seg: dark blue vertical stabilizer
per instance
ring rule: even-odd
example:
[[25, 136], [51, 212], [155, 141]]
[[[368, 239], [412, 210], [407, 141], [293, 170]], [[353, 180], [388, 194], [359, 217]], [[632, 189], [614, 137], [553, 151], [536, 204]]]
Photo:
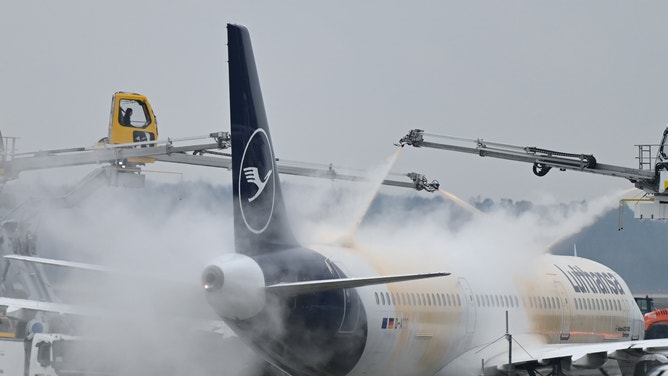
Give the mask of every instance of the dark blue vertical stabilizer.
[[233, 179], [235, 238], [236, 252], [252, 256], [260, 255], [298, 246], [288, 223], [274, 155], [249, 33], [244, 26], [228, 24], [227, 28], [228, 34], [229, 73]]

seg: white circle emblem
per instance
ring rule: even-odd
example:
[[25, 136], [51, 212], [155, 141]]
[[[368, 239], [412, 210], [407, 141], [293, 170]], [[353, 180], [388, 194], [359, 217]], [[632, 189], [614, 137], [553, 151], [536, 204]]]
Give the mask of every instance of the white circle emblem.
[[[253, 133], [248, 140], [245, 146], [239, 169], [238, 184], [238, 196], [240, 211], [245, 224], [248, 230], [256, 234], [260, 234], [264, 232], [270, 224], [275, 204], [275, 191], [276, 175], [277, 171], [274, 171], [274, 158], [273, 153], [269, 139], [264, 129], [258, 128]], [[260, 182], [265, 184], [259, 188], [258, 194], [260, 203], [266, 203], [266, 200], [261, 198], [269, 193], [263, 189], [271, 188], [271, 204], [268, 211], [264, 205], [258, 205], [258, 207], [253, 207], [247, 202], [243, 200], [249, 201], [247, 192], [242, 192], [242, 179], [249, 180], [246, 171], [248, 169], [254, 169]], [[243, 167], [246, 159], [246, 155], [255, 136], [264, 137], [263, 149], [266, 149], [260, 154], [265, 158], [270, 159], [264, 163], [271, 169], [268, 171], [258, 172], [256, 166]], [[260, 217], [257, 221], [254, 220], [250, 222], [257, 222], [260, 226], [256, 226], [248, 221], [247, 215], [253, 218]], [[268, 173], [265, 182], [261, 182], [262, 176]], [[263, 221], [260, 216], [266, 215], [266, 220]], [[249, 181], [244, 185], [248, 185]]]

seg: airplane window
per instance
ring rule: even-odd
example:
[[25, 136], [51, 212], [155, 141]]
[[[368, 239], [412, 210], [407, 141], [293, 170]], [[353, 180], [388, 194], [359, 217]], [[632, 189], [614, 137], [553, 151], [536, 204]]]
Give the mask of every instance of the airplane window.
[[446, 304], [446, 298], [445, 294], [441, 293], [440, 296], [441, 294], [442, 302], [443, 302], [443, 306], [446, 306], [447, 302]]
[[547, 301], [548, 300], [544, 297], [542, 297], [542, 304], [541, 308], [546, 309], [548, 308]]
[[494, 303], [495, 307], [500, 306], [499, 299], [498, 295], [495, 295], [494, 297], [495, 305]]
[[486, 305], [489, 307], [491, 307], [490, 301], [490, 297], [489, 295], [485, 295]]
[[461, 300], [459, 295], [457, 293], [456, 297], [457, 301], [457, 305], [460, 306], [461, 306]]
[[437, 294], [436, 295], [436, 296], [438, 300], [438, 305], [441, 306], [442, 306], [442, 304], [441, 295]]
[[406, 305], [407, 304], [406, 302], [406, 298], [405, 293], [400, 293], [400, 297], [401, 299], [402, 305]]
[[604, 300], [605, 306], [605, 310], [608, 311], [610, 310], [610, 306], [608, 300]]
[[424, 293], [423, 293], [421, 294], [420, 295], [420, 304], [425, 306], [427, 305], [427, 301]]
[[434, 307], [435, 306], [437, 305], [436, 300], [436, 298], [434, 294], [432, 292], [431, 296]]
[[451, 295], [449, 294], [446, 295], [447, 299], [447, 305], [452, 306]]
[[551, 303], [550, 308], [556, 309], [557, 308], [555, 298], [553, 297], [551, 297]]
[[576, 310], [580, 310], [579, 309], [578, 299], [576, 298], [574, 298], [574, 305]]
[[377, 292], [373, 293], [375, 294], [375, 298], [377, 305], [380, 305], [379, 297]]
[[592, 303], [591, 299], [587, 299], [587, 309], [589, 310], [593, 310], [592, 307]]
[[509, 305], [508, 296], [503, 296], [505, 303], [504, 307], [509, 307]]
[[385, 297], [383, 293], [380, 294], [382, 305], [385, 305]]
[[476, 294], [475, 296], [476, 300], [476, 304], [479, 308], [480, 304], [480, 300], [479, 295]]
[[518, 307], [519, 307], [519, 302], [517, 296], [514, 296], [515, 306]]
[[387, 304], [390, 305], [391, 305], [391, 303], [389, 293], [386, 292], [385, 294], [387, 298]]
[[534, 299], [533, 297], [529, 297], [530, 305], [530, 306], [533, 310], [534, 306]]

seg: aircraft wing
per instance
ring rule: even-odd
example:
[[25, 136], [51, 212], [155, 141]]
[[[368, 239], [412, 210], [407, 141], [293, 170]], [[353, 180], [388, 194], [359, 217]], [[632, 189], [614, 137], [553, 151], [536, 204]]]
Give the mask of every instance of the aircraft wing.
[[[648, 355], [657, 355], [662, 359], [668, 360], [664, 355], [668, 353], [668, 338], [647, 340], [596, 343], [568, 344], [550, 344], [538, 343], [544, 341], [538, 336], [525, 336], [513, 339], [512, 363], [514, 368], [533, 363], [533, 365], [548, 365], [558, 360], [565, 360], [575, 368], [592, 369], [599, 368], [609, 359], [636, 361], [641, 357]], [[508, 340], [503, 338], [494, 344], [471, 351], [465, 355], [469, 360], [475, 358], [479, 360], [484, 359], [485, 369], [507, 370], [509, 362], [508, 353]]]
[[28, 312], [48, 312], [52, 313], [65, 314], [89, 316], [103, 316], [103, 311], [88, 307], [78, 306], [62, 303], [46, 302], [23, 299], [0, 297], [0, 313], [7, 317], [19, 319], [26, 319]]
[[[131, 313], [118, 310], [104, 310], [96, 308], [62, 303], [45, 302], [23, 299], [0, 297], [0, 315], [15, 319], [24, 320], [28, 320], [32, 318], [36, 312], [44, 312], [57, 314], [101, 318], [117, 317], [125, 315], [131, 315]], [[186, 327], [198, 331], [217, 333], [225, 337], [230, 337], [235, 336], [233, 332], [223, 321], [173, 317], [174, 318], [165, 318], [173, 324], [179, 324], [179, 327]]]

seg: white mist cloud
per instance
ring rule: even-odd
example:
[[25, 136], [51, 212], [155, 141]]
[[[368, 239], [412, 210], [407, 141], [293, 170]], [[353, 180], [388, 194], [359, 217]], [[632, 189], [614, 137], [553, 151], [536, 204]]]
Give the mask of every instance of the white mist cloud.
[[[103, 339], [99, 356], [85, 361], [91, 367], [108, 363], [110, 357], [123, 375], [217, 375], [222, 368], [231, 375], [242, 375], [256, 366], [257, 360], [254, 354], [236, 339], [210, 332], [207, 321], [219, 319], [206, 302], [199, 281], [204, 266], [216, 256], [234, 250], [230, 188], [198, 183], [189, 183], [182, 187], [175, 185], [149, 185], [144, 189], [105, 188], [95, 193], [88, 199], [71, 208], [62, 208], [55, 204], [41, 206], [38, 231], [39, 256], [106, 265], [122, 270], [122, 274], [105, 275], [86, 271], [60, 271], [49, 274], [56, 277], [56, 291], [65, 302], [95, 307], [106, 312], [105, 318], [68, 319], [69, 329], [88, 337]], [[44, 187], [42, 191], [43, 196], [63, 194], [64, 189]]]
[[[41, 256], [103, 264], [152, 277], [144, 279], [125, 276], [105, 277], [85, 272], [70, 272], [61, 284], [67, 286], [62, 295], [76, 302], [118, 310], [126, 314], [111, 319], [86, 321], [78, 327], [83, 332], [103, 335], [128, 356], [122, 365], [129, 373], [160, 374], [167, 363], [201, 376], [224, 363], [240, 372], [255, 364], [255, 359], [245, 346], [237, 342], [223, 341], [219, 335], [188, 335], [189, 324], [165, 319], [174, 316], [216, 319], [198, 287], [201, 269], [217, 255], [234, 250], [231, 188], [200, 183], [187, 183], [183, 188], [175, 185], [154, 185], [141, 190], [127, 189], [103, 189], [76, 207], [63, 209], [53, 206], [39, 217], [38, 248]], [[586, 202], [562, 204], [557, 201], [523, 206], [510, 202], [495, 205], [484, 214], [473, 215], [437, 195], [393, 189], [376, 197], [361, 225], [355, 225], [372, 200], [390, 161], [379, 169], [375, 183], [362, 184], [288, 178], [284, 191], [289, 212], [295, 225], [296, 235], [308, 243], [328, 243], [354, 233], [356, 246], [380, 255], [400, 258], [405, 272], [423, 271], [410, 261], [426, 257], [454, 266], [458, 273], [485, 273], [491, 276], [499, 275], [523, 266], [520, 260], [545, 252], [551, 242], [578, 232], [617, 205], [617, 199], [609, 196]], [[44, 188], [41, 196], [48, 196], [49, 190]], [[33, 188], [30, 193], [42, 190]]]

